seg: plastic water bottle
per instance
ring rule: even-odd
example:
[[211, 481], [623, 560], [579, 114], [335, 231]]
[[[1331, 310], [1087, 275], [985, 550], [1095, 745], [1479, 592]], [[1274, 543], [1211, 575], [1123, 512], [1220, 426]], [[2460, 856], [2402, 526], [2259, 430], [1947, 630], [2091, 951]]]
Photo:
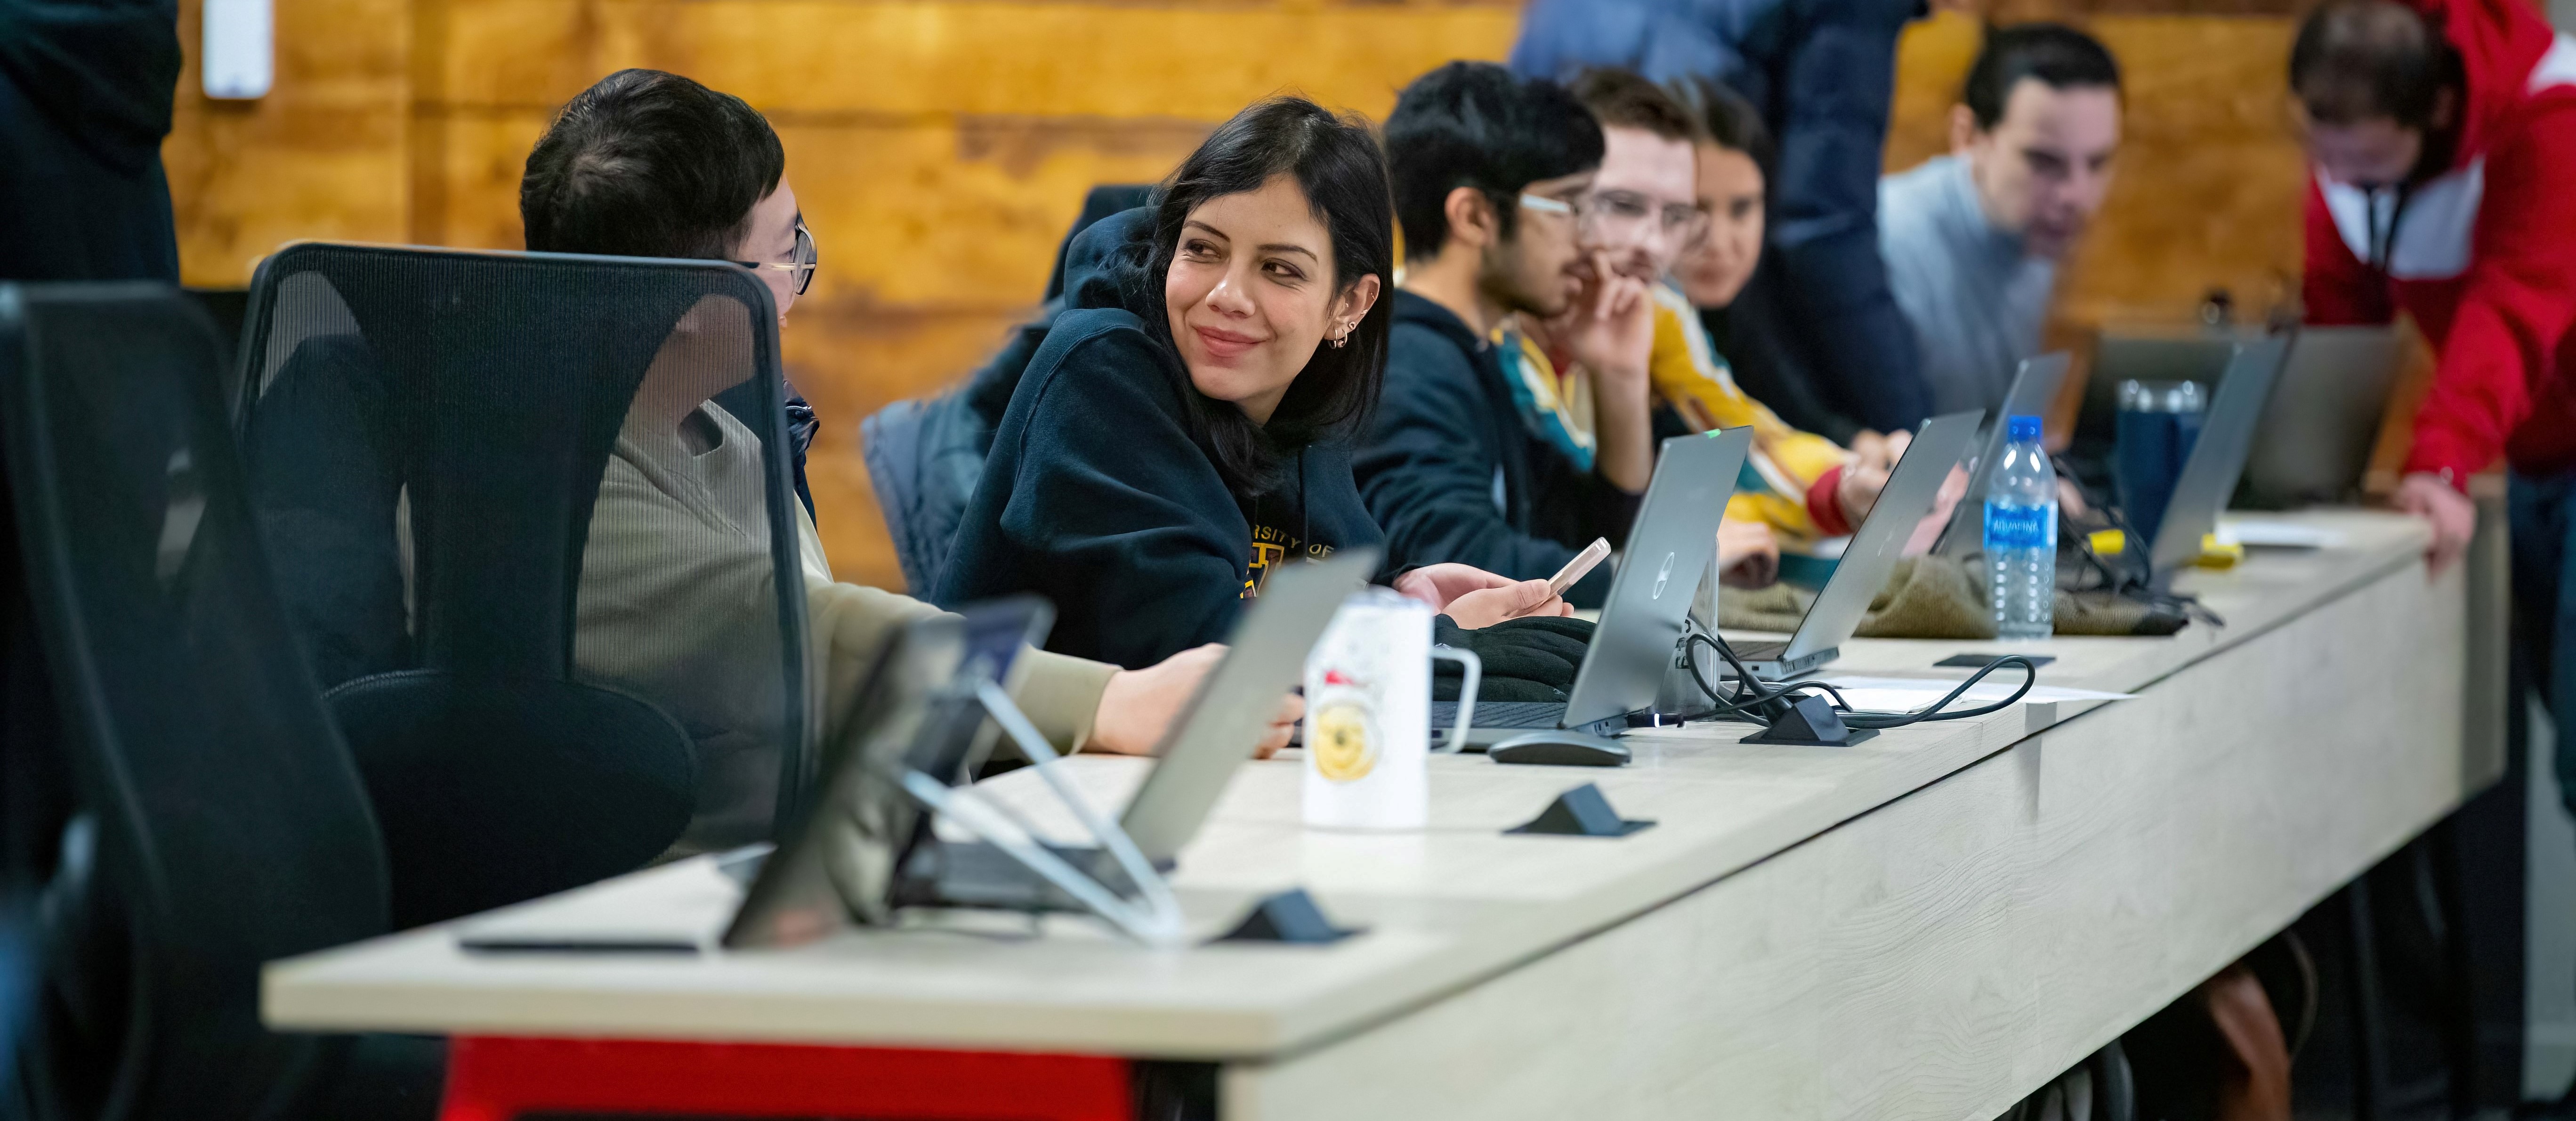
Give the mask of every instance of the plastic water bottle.
[[2057, 489], [2055, 471], [2041, 444], [2042, 423], [2038, 416], [2016, 415], [2008, 418], [2007, 441], [1984, 498], [1983, 543], [1989, 571], [1989, 600], [2001, 639], [2043, 639], [2053, 632], [2057, 529]]

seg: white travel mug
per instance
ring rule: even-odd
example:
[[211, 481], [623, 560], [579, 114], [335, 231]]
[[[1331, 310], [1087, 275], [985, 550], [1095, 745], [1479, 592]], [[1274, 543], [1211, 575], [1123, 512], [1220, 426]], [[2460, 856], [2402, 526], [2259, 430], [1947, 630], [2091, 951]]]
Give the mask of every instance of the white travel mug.
[[1464, 668], [1460, 706], [1447, 749], [1454, 751], [1464, 744], [1482, 671], [1473, 652], [1432, 647], [1433, 609], [1385, 588], [1369, 588], [1348, 597], [1308, 657], [1305, 673], [1305, 749], [1307, 762], [1302, 815], [1307, 826], [1378, 830], [1424, 829], [1428, 818], [1427, 766], [1432, 658], [1458, 661]]

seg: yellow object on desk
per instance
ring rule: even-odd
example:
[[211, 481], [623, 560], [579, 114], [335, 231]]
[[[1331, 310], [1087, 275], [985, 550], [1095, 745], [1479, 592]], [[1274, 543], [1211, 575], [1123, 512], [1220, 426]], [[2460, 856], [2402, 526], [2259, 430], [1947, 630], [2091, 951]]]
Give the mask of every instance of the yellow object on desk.
[[[2200, 554], [2194, 562], [2197, 567], [2216, 569], [2231, 568], [2244, 559], [2245, 551], [2241, 544], [2220, 542], [2215, 534], [2204, 534]], [[2123, 530], [2113, 528], [2095, 531], [2088, 535], [2089, 544], [2096, 554], [2107, 557], [2125, 553], [2125, 534]]]

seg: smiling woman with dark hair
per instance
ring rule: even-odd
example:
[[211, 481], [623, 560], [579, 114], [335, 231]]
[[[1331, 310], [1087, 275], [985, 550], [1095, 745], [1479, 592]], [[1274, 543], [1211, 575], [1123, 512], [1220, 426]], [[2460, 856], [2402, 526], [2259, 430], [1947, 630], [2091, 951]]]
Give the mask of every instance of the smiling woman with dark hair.
[[[1017, 387], [960, 530], [939, 600], [949, 605], [1018, 592], [1040, 592], [1059, 608], [1050, 649], [1134, 667], [1225, 636], [1243, 599], [1256, 596], [1273, 565], [1382, 540], [1353, 484], [1347, 442], [1376, 402], [1389, 329], [1375, 309], [1392, 268], [1392, 220], [1382, 156], [1365, 123], [1291, 96], [1257, 103], [1217, 129], [1159, 190], [1156, 203], [1101, 221], [1073, 244], [1066, 258], [1067, 305]], [[1408, 574], [1404, 590], [1441, 605], [1463, 626], [1561, 607], [1541, 581], [1514, 582], [1456, 565]]]

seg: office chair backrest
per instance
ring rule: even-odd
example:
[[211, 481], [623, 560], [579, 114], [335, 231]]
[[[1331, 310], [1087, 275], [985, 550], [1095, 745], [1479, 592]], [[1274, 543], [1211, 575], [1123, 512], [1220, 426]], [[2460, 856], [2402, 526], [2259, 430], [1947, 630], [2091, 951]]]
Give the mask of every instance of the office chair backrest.
[[[239, 415], [255, 500], [288, 593], [385, 825], [399, 926], [497, 905], [637, 867], [673, 846], [711, 848], [762, 840], [808, 775], [805, 625], [797, 508], [784, 455], [775, 311], [767, 287], [745, 269], [718, 262], [303, 244], [282, 249], [257, 270], [245, 334]], [[747, 383], [756, 406], [736, 415], [700, 401]]]
[[244, 496], [244, 482], [218, 396], [218, 347], [201, 314], [169, 288], [134, 285], [0, 287], [0, 532], [13, 535], [23, 577], [0, 584], [0, 659], [11, 663], [0, 701], [0, 788], [7, 789], [12, 881], [43, 881], [43, 985], [7, 1112], [46, 1118], [272, 1118], [288, 1113], [334, 1066], [336, 1043], [264, 1032], [257, 1013], [261, 963], [373, 936], [386, 929], [387, 876], [368, 802], [280, 610]]

